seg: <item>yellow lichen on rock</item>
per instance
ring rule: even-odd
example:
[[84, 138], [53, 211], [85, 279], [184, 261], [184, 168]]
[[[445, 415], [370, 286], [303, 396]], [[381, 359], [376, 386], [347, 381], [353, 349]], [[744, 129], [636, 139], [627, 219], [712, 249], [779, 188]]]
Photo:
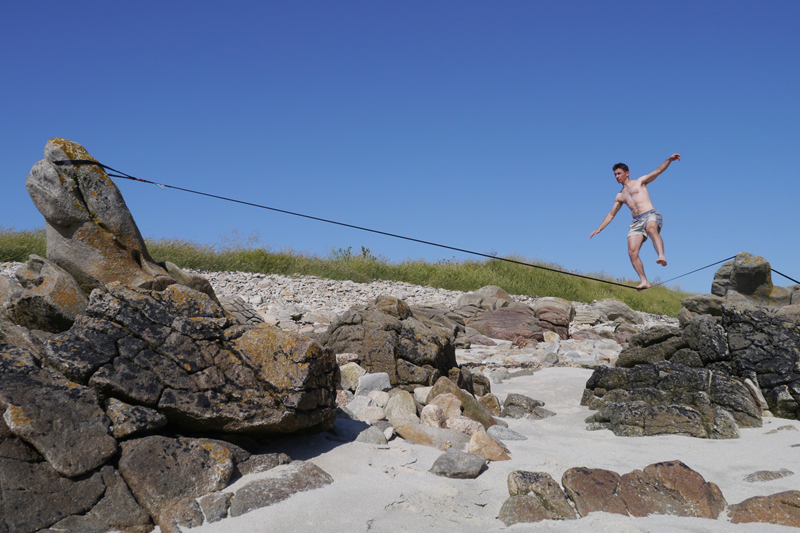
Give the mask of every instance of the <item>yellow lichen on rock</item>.
[[98, 161], [92, 157], [84, 147], [77, 143], [60, 137], [49, 139], [48, 143], [52, 143], [53, 147], [61, 149], [70, 160], [89, 160]]
[[3, 417], [9, 428], [18, 428], [29, 425], [34, 421], [31, 418], [25, 415], [20, 407], [13, 405], [9, 405]]

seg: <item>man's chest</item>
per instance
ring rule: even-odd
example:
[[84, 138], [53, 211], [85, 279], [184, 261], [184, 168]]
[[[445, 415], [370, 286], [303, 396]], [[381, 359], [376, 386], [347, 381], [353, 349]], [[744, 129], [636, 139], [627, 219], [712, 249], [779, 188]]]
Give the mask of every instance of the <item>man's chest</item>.
[[649, 198], [648, 192], [644, 185], [640, 184], [625, 186], [620, 193], [620, 199], [627, 204], [630, 202], [634, 204], [641, 200]]

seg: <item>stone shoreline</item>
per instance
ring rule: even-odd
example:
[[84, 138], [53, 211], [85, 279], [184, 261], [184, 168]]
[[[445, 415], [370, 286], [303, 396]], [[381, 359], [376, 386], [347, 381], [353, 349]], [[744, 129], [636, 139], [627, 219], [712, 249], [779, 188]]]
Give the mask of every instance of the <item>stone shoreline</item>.
[[[261, 313], [276, 315], [284, 309], [299, 306], [313, 313], [340, 314], [356, 305], [366, 305], [383, 293], [405, 300], [410, 306], [444, 307], [450, 310], [455, 309], [458, 299], [467, 292], [420, 286], [402, 282], [378, 280], [368, 283], [324, 279], [313, 276], [290, 276], [240, 272], [219, 272], [185, 269], [190, 272], [202, 275], [207, 278], [219, 296], [239, 296], [252, 305]], [[665, 325], [677, 326], [679, 320], [668, 316], [639, 312], [645, 322], [644, 326]], [[531, 305], [541, 298], [524, 295], [512, 295], [515, 301]], [[571, 302], [577, 312], [588, 309], [590, 304], [579, 302]]]

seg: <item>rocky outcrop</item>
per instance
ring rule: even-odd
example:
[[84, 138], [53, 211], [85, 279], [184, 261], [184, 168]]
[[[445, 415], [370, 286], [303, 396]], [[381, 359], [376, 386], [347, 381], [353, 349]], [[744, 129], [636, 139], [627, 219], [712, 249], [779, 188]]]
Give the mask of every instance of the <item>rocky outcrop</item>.
[[696, 369], [673, 363], [662, 362], [655, 365], [638, 365], [630, 369], [606, 367], [597, 369], [587, 383], [581, 404], [600, 411], [587, 419], [590, 429], [606, 428], [621, 436], [643, 436], [663, 434], [678, 434], [706, 438], [738, 438], [738, 427], [761, 427], [761, 416], [759, 406], [743, 383], [730, 375], [706, 369]]
[[257, 435], [327, 429], [334, 423], [336, 366], [334, 356], [309, 338], [268, 326], [242, 326], [225, 316], [221, 308], [206, 295], [176, 283], [161, 291], [129, 288], [113, 283], [94, 290], [87, 306], [70, 329], [47, 340], [41, 361], [25, 350], [0, 341], [0, 492], [0, 531], [35, 531], [56, 524], [71, 530], [103, 530], [147, 531], [157, 522], [165, 532], [177, 524], [190, 524], [197, 520], [195, 499], [226, 488], [234, 475], [254, 464], [250, 454], [225, 441], [167, 436], [176, 432]]
[[357, 353], [360, 357], [362, 367], [371, 373], [386, 372], [392, 384], [410, 388], [433, 384], [439, 377], [448, 375], [450, 370], [457, 367], [455, 359], [455, 336], [444, 329], [427, 325], [417, 318], [405, 302], [390, 296], [379, 296], [374, 302], [363, 308], [353, 308], [336, 319], [319, 339], [319, 343], [337, 353]]
[[800, 293], [796, 287], [786, 287], [774, 286], [772, 280], [772, 270], [770, 264], [762, 257], [743, 252], [738, 254], [733, 261], [724, 264], [715, 274], [711, 289], [711, 294], [730, 300], [745, 299], [761, 305], [781, 307], [782, 306], [800, 304]]
[[[328, 474], [292, 460], [252, 454], [229, 440], [259, 445], [252, 437], [329, 429], [335, 421], [335, 387], [339, 380], [334, 354], [306, 336], [248, 320], [221, 307], [209, 282], [170, 263], [158, 264], [151, 259], [119, 191], [99, 166], [62, 161], [92, 158], [81, 146], [62, 139], [52, 139], [45, 148], [45, 160], [35, 165], [25, 184], [47, 222], [48, 260], [35, 255], [10, 278], [0, 277], [0, 463], [0, 531], [29, 532], [52, 528], [59, 531], [150, 531], [156, 523], [166, 533], [201, 524], [206, 516], [218, 518], [252, 509], [330, 482]], [[223, 493], [237, 476], [283, 468], [289, 471], [273, 476], [273, 482], [248, 491]]]
[[137, 226], [119, 190], [101, 166], [76, 161], [96, 161], [83, 146], [62, 138], [49, 139], [45, 147], [43, 160], [35, 164], [26, 180], [26, 187], [34, 203], [45, 219], [47, 242], [47, 258], [70, 274], [85, 293], [114, 281], [121, 281], [129, 286], [160, 290], [176, 282], [186, 285], [215, 297], [209, 283], [201, 277], [183, 271], [173, 264], [159, 264], [151, 257]]
[[4, 277], [5, 290], [0, 290], [0, 304], [5, 308], [6, 316], [13, 322], [30, 330], [38, 330], [54, 333], [68, 330], [79, 313], [84, 310], [88, 302], [87, 296], [81, 289], [71, 275], [50, 261], [35, 255], [31, 255], [29, 261], [15, 272], [15, 281]]
[[117, 187], [99, 165], [57, 162], [95, 159], [79, 144], [60, 138], [50, 139], [45, 148], [45, 158], [34, 165], [26, 181], [26, 187], [35, 205], [45, 217], [48, 259], [57, 264], [72, 275], [86, 292], [115, 280], [126, 280], [130, 286], [146, 288], [163, 288], [174, 282], [165, 269], [156, 263], [149, 254], [139, 231]]
[[732, 523], [771, 523], [791, 527], [800, 528], [800, 491], [793, 490], [770, 495], [750, 498], [738, 504], [730, 506], [729, 515]]
[[725, 508], [727, 504], [720, 490], [714, 483], [706, 482], [701, 475], [679, 461], [671, 461], [647, 466], [643, 471], [635, 470], [622, 476], [612, 471], [579, 467], [567, 470], [562, 477], [563, 490], [547, 473], [517, 471], [510, 473], [508, 480], [510, 498], [503, 505], [499, 517], [506, 525], [523, 522], [535, 522], [547, 519], [575, 519], [597, 511], [641, 517], [653, 514], [661, 514], [716, 519]]
[[51, 339], [45, 346], [45, 363], [74, 381], [93, 388], [106, 398], [157, 410], [173, 425], [198, 430], [259, 434], [292, 432], [297, 430], [329, 427], [334, 417], [335, 360], [332, 354], [308, 338], [269, 326], [236, 326], [209, 297], [180, 285], [172, 285], [162, 291], [129, 288], [114, 283], [94, 291], [84, 315], [80, 315], [72, 329]]
[[644, 435], [674, 433], [713, 438], [729, 438], [738, 435], [737, 427], [753, 427], [760, 424], [761, 413], [790, 418], [798, 418], [800, 399], [800, 306], [791, 304], [784, 294], [795, 294], [794, 288], [777, 288], [772, 285], [769, 264], [761, 258], [744, 253], [718, 270], [713, 287], [715, 294], [694, 296], [684, 299], [679, 315], [681, 327], [654, 327], [631, 336], [628, 347], [619, 354], [617, 369], [598, 369], [587, 384], [582, 404], [602, 410], [588, 419], [592, 428], [607, 427], [619, 435]]

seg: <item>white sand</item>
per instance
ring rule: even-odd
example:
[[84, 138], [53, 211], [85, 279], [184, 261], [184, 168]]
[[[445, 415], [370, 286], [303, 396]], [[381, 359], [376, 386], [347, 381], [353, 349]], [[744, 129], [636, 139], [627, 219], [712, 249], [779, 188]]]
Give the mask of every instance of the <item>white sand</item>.
[[[767, 435], [768, 431], [787, 425], [800, 430], [800, 422], [781, 419], [765, 419], [763, 428], [741, 430], [741, 439], [713, 440], [674, 436], [632, 438], [615, 436], [609, 430], [587, 431], [583, 420], [593, 412], [578, 404], [591, 370], [572, 368], [551, 368], [493, 385], [493, 391], [501, 400], [512, 391], [546, 402], [546, 408], [558, 414], [545, 420], [507, 420], [510, 428], [528, 437], [527, 441], [507, 441], [513, 460], [493, 463], [475, 480], [453, 480], [428, 473], [440, 450], [394, 441], [387, 446], [334, 442], [324, 434], [286, 439], [273, 450], [286, 452], [294, 459], [309, 460], [334, 477], [334, 483], [324, 488], [297, 494], [278, 504], [191, 530], [200, 533], [223, 532], [310, 532], [443, 532], [530, 531], [623, 533], [628, 532], [789, 532], [797, 529], [765, 524], [730, 524], [724, 517], [714, 520], [653, 515], [642, 519], [595, 512], [580, 520], [539, 522], [506, 527], [496, 518], [504, 501], [508, 498], [507, 477], [512, 470], [547, 472], [560, 483], [562, 473], [572, 467], [604, 468], [623, 474], [660, 461], [680, 460], [720, 487], [729, 505], [750, 497], [800, 489], [800, 431], [786, 430]], [[742, 478], [756, 471], [790, 469], [795, 475], [767, 482], [747, 483]]]

